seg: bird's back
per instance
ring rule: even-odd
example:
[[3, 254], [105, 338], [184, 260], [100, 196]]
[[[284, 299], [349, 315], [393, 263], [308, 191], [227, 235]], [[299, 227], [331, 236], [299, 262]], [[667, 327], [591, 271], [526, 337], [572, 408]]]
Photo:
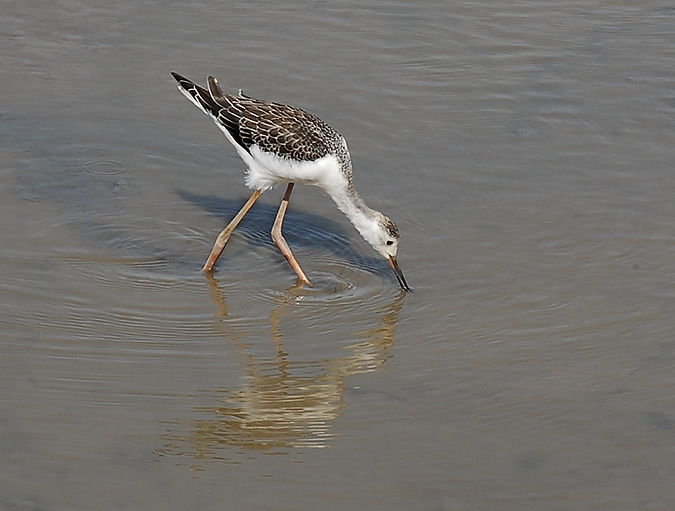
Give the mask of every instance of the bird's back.
[[224, 93], [220, 88], [216, 79], [209, 76], [209, 89], [204, 88], [181, 76], [174, 73], [174, 78], [178, 81], [181, 91], [195, 104], [227, 130], [234, 142], [247, 152], [251, 152], [251, 146], [255, 145], [263, 151], [271, 153], [277, 156], [298, 161], [313, 161], [330, 154], [337, 155], [343, 150], [344, 142], [340, 134], [315, 115], [293, 106], [252, 98], [240, 92], [237, 96]]

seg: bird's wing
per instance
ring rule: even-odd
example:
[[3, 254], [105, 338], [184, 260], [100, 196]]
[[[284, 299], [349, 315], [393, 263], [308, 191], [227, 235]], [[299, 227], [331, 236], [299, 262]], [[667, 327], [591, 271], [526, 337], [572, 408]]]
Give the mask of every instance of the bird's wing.
[[224, 93], [214, 77], [208, 77], [208, 90], [173, 72], [172, 74], [178, 83], [179, 90], [194, 104], [227, 130], [236, 144], [249, 153], [250, 147], [255, 144], [261, 149], [279, 156], [304, 161], [312, 161], [336, 151], [342, 143], [342, 138], [337, 132], [316, 116], [298, 108], [287, 105], [255, 99], [245, 95], [241, 92], [236, 96]]

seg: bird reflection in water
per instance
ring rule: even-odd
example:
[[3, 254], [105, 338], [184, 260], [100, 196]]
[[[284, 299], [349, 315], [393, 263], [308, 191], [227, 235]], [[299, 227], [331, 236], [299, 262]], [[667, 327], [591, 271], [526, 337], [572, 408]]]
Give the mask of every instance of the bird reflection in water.
[[[270, 454], [282, 453], [287, 449], [328, 447], [332, 438], [331, 423], [344, 405], [345, 379], [350, 375], [374, 371], [386, 362], [394, 342], [396, 324], [405, 292], [399, 293], [392, 302], [379, 308], [374, 326], [353, 334], [358, 341], [343, 347], [347, 355], [318, 361], [295, 361], [284, 351], [281, 318], [296, 299], [295, 290], [291, 289], [283, 296], [278, 298], [269, 318], [277, 355], [271, 358], [261, 359], [249, 354], [243, 333], [233, 334], [230, 328], [226, 333], [228, 339], [241, 355], [247, 383], [237, 390], [225, 389], [209, 391], [215, 404], [195, 409], [202, 418], [195, 419], [185, 434], [167, 434], [161, 454], [191, 456], [195, 458], [228, 461], [232, 447], [249, 451], [264, 451]], [[224, 292], [212, 275], [207, 274], [211, 293], [219, 318], [226, 319], [229, 314]]]

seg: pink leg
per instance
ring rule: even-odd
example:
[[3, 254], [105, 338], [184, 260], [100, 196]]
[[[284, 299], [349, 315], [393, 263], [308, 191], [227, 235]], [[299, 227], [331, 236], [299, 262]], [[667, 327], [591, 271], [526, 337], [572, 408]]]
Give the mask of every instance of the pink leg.
[[284, 238], [282, 232], [282, 227], [283, 221], [294, 185], [292, 182], [288, 184], [285, 194], [283, 198], [271, 232], [273, 240], [298, 276], [304, 283], [311, 286], [311, 283], [304, 273]]
[[231, 234], [262, 193], [262, 190], [256, 190], [245, 204], [223, 231], [219, 234], [211, 252], [205, 264], [202, 269], [203, 272], [211, 271], [224, 249], [229, 240]]

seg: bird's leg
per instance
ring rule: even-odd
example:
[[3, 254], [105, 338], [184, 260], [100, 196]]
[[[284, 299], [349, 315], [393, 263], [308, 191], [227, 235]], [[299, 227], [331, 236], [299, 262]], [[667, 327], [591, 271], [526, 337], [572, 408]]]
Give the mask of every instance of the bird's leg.
[[226, 227], [218, 236], [211, 252], [201, 271], [205, 272], [212, 270], [216, 262], [222, 253], [231, 235], [234, 230], [262, 193], [262, 190], [258, 189], [251, 196], [237, 214]]
[[282, 232], [282, 227], [283, 221], [294, 185], [291, 181], [288, 185], [277, 214], [271, 233], [273, 240], [298, 276], [304, 283], [311, 286], [311, 283], [304, 273], [284, 238]]

